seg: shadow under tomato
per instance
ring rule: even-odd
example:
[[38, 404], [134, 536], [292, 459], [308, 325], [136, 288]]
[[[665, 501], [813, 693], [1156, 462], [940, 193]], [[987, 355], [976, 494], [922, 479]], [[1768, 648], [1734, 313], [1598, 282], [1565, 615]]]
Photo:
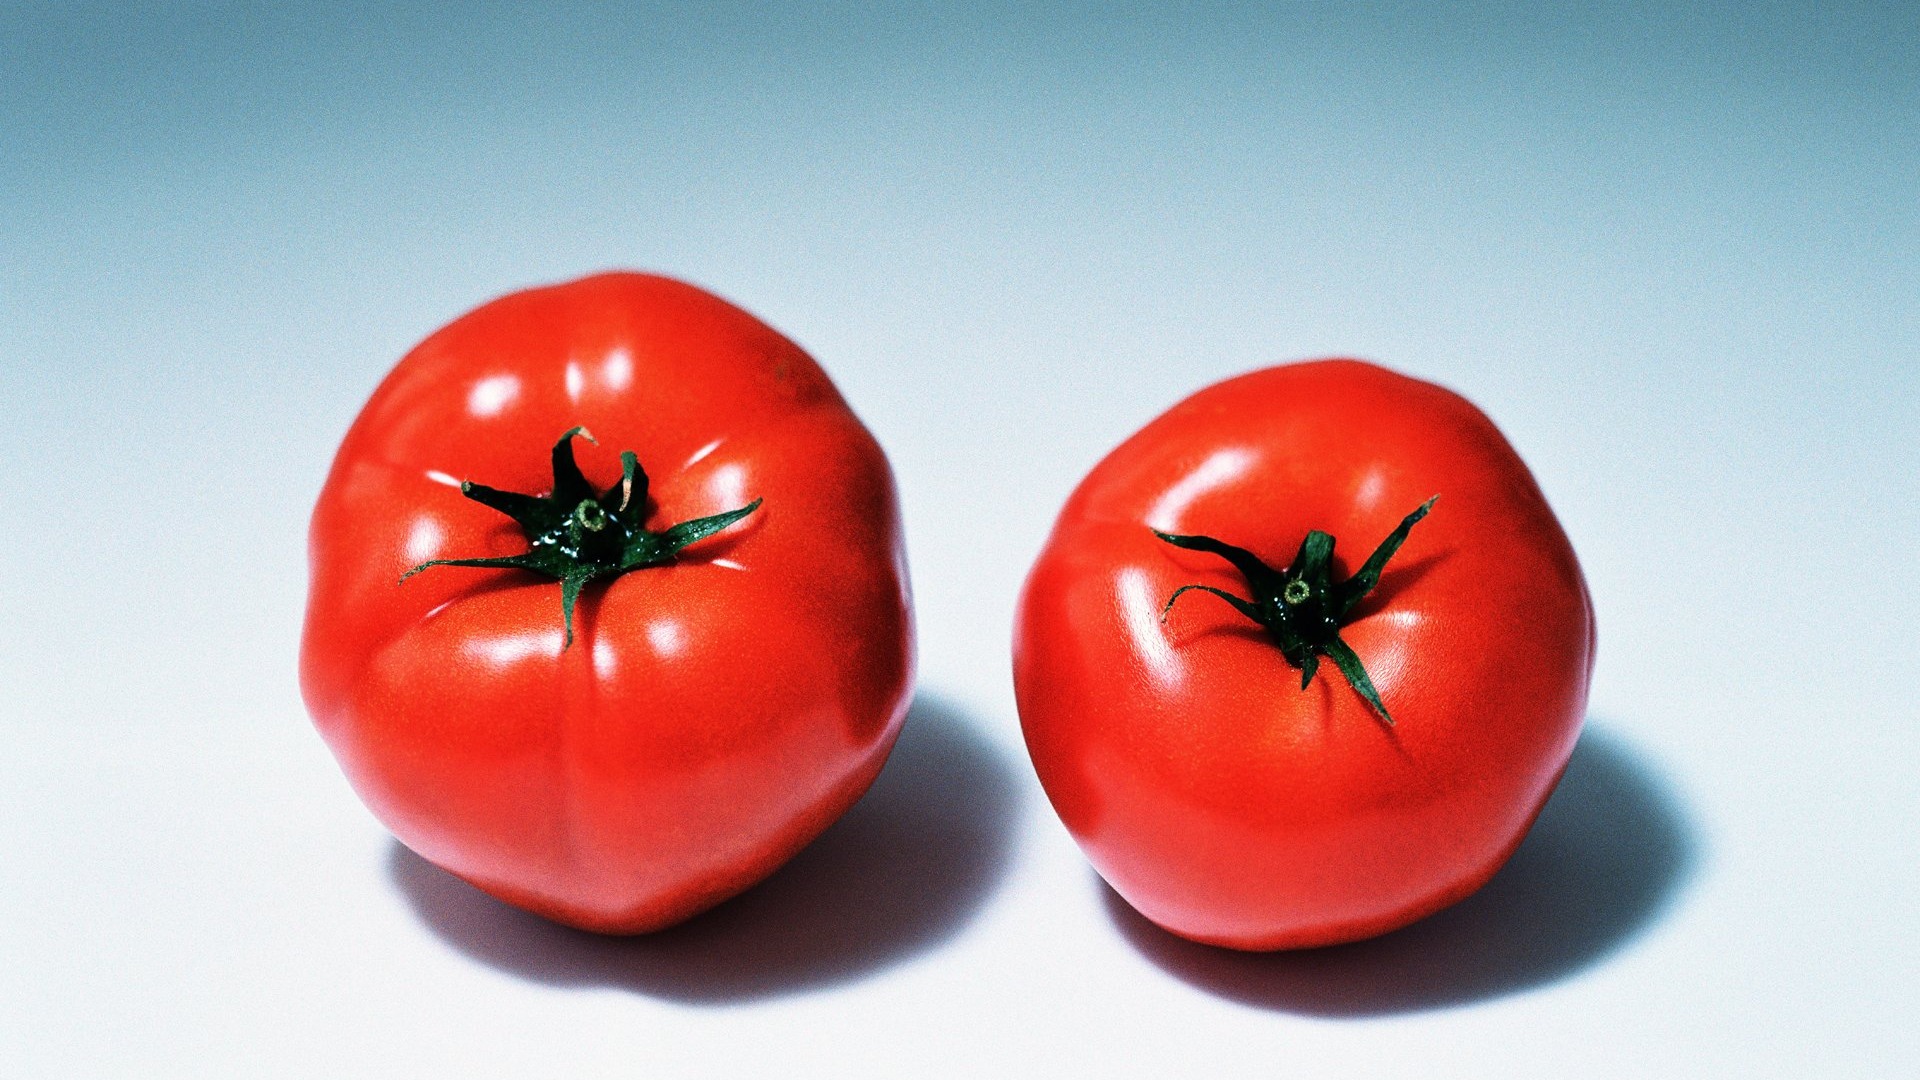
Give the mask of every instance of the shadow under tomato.
[[695, 1004], [724, 1004], [800, 993], [853, 980], [904, 962], [946, 941], [966, 925], [1002, 879], [1010, 861], [1018, 792], [1009, 764], [957, 708], [923, 693], [915, 698], [891, 758], [871, 789], [843, 818], [765, 882], [687, 922], [647, 936], [607, 937], [564, 927], [503, 904], [393, 842], [388, 856], [388, 876], [424, 923], [443, 940], [483, 964], [530, 981], [560, 986], [612, 986]]
[[1255, 1007], [1328, 1017], [1359, 1017], [1430, 1010], [1500, 997], [1565, 979], [1607, 958], [1656, 921], [1688, 881], [1698, 858], [1699, 840], [1676, 793], [1618, 736], [1590, 726], [1581, 738], [1559, 786], [1514, 857], [1482, 890], [1457, 905], [1409, 927], [1368, 941], [1311, 950], [1253, 955], [1189, 942], [1155, 927], [1101, 881], [1109, 916], [1130, 944], [1159, 967], [1199, 988]]

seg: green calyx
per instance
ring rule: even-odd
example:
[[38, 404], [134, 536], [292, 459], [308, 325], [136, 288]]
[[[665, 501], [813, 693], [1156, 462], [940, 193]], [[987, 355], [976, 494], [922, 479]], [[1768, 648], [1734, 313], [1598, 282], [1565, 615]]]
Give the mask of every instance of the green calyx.
[[1356, 573], [1342, 581], [1333, 581], [1332, 558], [1336, 538], [1320, 530], [1309, 531], [1292, 563], [1277, 571], [1249, 551], [1207, 536], [1166, 534], [1154, 529], [1156, 537], [1174, 546], [1217, 554], [1230, 562], [1244, 575], [1253, 598], [1247, 600], [1212, 586], [1193, 584], [1182, 586], [1170, 596], [1160, 615], [1164, 621], [1181, 594], [1196, 590], [1216, 595], [1266, 629], [1288, 662], [1302, 671], [1301, 690], [1311, 683], [1323, 654], [1330, 658], [1386, 725], [1394, 724], [1358, 656], [1338, 635], [1356, 605], [1377, 585], [1383, 568], [1438, 499], [1437, 494], [1403, 519]]
[[531, 495], [505, 491], [464, 480], [460, 493], [514, 519], [524, 531], [530, 549], [523, 554], [500, 557], [430, 560], [408, 570], [401, 581], [434, 566], [452, 566], [524, 569], [560, 580], [567, 647], [571, 645], [573, 612], [581, 590], [591, 581], [671, 562], [682, 549], [741, 520], [762, 505], [760, 498], [737, 510], [682, 522], [658, 533], [645, 528], [649, 480], [632, 450], [621, 452], [622, 481], [598, 494], [580, 471], [573, 454], [572, 439], [577, 436], [596, 442], [583, 426], [566, 431], [551, 450], [553, 489], [548, 495]]

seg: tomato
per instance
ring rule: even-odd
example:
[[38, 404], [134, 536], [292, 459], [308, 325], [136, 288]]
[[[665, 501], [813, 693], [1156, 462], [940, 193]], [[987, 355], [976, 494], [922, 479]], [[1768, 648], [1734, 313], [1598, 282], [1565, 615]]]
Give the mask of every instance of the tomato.
[[617, 272], [510, 295], [462, 316], [409, 352], [375, 392], [341, 444], [310, 524], [311, 587], [301, 650], [301, 689], [314, 722], [367, 807], [410, 849], [501, 899], [572, 926], [609, 933], [647, 932], [684, 919], [760, 881], [846, 811], [876, 777], [897, 735], [910, 693], [913, 635], [897, 498], [886, 456], [809, 355], [751, 315], [695, 287], [660, 277]]
[[1382, 934], [1459, 901], [1487, 881], [1517, 846], [1565, 768], [1582, 721], [1596, 638], [1591, 603], [1575, 554], [1527, 468], [1488, 418], [1456, 393], [1358, 361], [1328, 360], [1259, 370], [1204, 389], [1150, 423], [1103, 459], [1071, 495], [1030, 574], [1017, 611], [1013, 669], [1022, 728], [1037, 772], [1059, 816], [1107, 883], [1151, 921], [1188, 939], [1249, 951], [1318, 946]]

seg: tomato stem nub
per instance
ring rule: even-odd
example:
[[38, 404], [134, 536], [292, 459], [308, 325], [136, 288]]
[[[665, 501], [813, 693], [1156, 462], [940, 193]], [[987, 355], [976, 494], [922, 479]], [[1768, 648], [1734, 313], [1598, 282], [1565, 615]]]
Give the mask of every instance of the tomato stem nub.
[[1277, 571], [1250, 551], [1207, 536], [1170, 534], [1152, 530], [1159, 539], [1178, 547], [1216, 554], [1233, 564], [1243, 575], [1253, 596], [1248, 600], [1211, 586], [1195, 584], [1180, 586], [1169, 598], [1161, 612], [1163, 622], [1180, 596], [1194, 590], [1216, 595], [1268, 631], [1287, 661], [1302, 671], [1301, 689], [1306, 690], [1318, 669], [1321, 655], [1329, 656], [1353, 688], [1388, 726], [1394, 723], [1357, 654], [1338, 635], [1358, 602], [1378, 584], [1382, 570], [1408, 537], [1413, 526], [1426, 516], [1439, 497], [1435, 495], [1407, 516], [1375, 550], [1359, 570], [1343, 581], [1333, 581], [1332, 565], [1335, 537], [1315, 529], [1306, 535], [1292, 563]]
[[468, 481], [461, 482], [462, 495], [515, 519], [526, 536], [530, 550], [515, 556], [431, 560], [415, 566], [400, 577], [402, 581], [432, 566], [451, 566], [524, 569], [554, 578], [561, 582], [565, 646], [571, 646], [574, 609], [581, 590], [591, 581], [672, 562], [681, 550], [724, 529], [755, 511], [763, 503], [759, 498], [743, 508], [680, 523], [658, 533], [645, 529], [648, 479], [632, 450], [621, 452], [622, 480], [604, 492], [597, 492], [581, 472], [573, 454], [572, 439], [577, 436], [596, 442], [583, 426], [566, 431], [552, 448], [553, 489], [548, 495], [531, 495], [505, 491]]

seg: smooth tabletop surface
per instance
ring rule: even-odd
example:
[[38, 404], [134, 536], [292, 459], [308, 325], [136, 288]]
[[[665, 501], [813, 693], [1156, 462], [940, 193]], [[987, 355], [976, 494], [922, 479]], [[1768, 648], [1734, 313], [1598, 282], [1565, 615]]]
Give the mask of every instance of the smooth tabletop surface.
[[[983, 4], [902, 6], [327, 6], [326, 13], [40, 4], [0, 8], [0, 1065], [18, 1077], [1905, 1076], [1920, 1074], [1920, 793], [1916, 739], [1920, 588], [1920, 21], [1909, 4], [1685, 13], [1657, 3], [1581, 15], [1508, 7]], [[816, 355], [890, 454], [902, 493], [920, 634], [919, 688], [896, 754], [867, 798], [771, 881], [688, 925], [638, 940], [592, 938], [507, 909], [400, 848], [358, 803], [304, 714], [295, 681], [308, 515], [338, 439], [385, 370], [429, 331], [496, 294], [613, 267], [655, 270], [705, 285], [761, 316]], [[1586, 729], [1563, 783], [1514, 861], [1479, 895], [1411, 929], [1353, 947], [1256, 957], [1185, 944], [1146, 924], [1100, 883], [1050, 810], [1026, 760], [1010, 685], [1009, 634], [1017, 589], [1067, 492], [1112, 445], [1200, 385], [1265, 364], [1355, 354], [1449, 386], [1487, 410], [1530, 464], [1581, 557], [1598, 609], [1600, 653]]]

